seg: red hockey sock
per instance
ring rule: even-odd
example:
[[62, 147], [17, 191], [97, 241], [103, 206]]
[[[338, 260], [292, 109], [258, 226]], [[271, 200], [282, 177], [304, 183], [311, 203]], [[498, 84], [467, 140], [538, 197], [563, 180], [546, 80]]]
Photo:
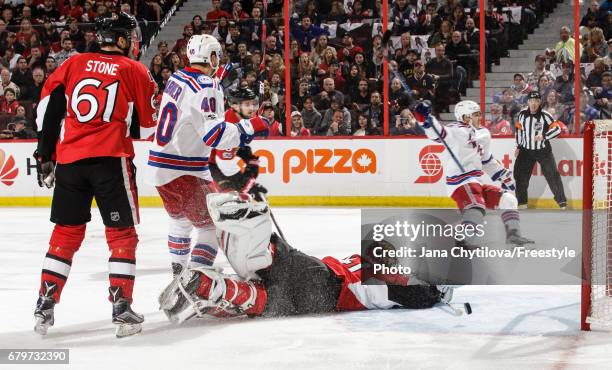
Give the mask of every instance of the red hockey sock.
[[[111, 287], [120, 287], [122, 290], [122, 296], [132, 302], [132, 298], [135, 275], [136, 257], [136, 247], [138, 243], [138, 238], [134, 227], [118, 228], [106, 227], [106, 235], [107, 243], [111, 252], [109, 260], [109, 279]], [[109, 300], [112, 301], [112, 297], [109, 296]]]
[[69, 275], [74, 254], [78, 251], [84, 238], [86, 225], [81, 225], [75, 226], [55, 225], [50, 241], [50, 245], [43, 264], [39, 294], [48, 295], [52, 295], [57, 304], [60, 300], [61, 293]]

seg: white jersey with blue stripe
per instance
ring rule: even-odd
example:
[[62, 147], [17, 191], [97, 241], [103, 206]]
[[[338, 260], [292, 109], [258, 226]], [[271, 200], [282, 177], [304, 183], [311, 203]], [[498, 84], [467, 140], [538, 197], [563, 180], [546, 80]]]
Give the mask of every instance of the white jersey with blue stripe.
[[[452, 195], [456, 188], [468, 183], [482, 183], [482, 177], [485, 172], [491, 176], [501, 165], [498, 161], [494, 159], [490, 149], [491, 136], [487, 128], [482, 128], [476, 129], [471, 125], [458, 122], [443, 126], [433, 117], [432, 127], [424, 128], [426, 135], [431, 139], [437, 142], [442, 143], [441, 137], [448, 146], [445, 151], [445, 157], [443, 160], [443, 166], [446, 179], [448, 194]], [[451, 156], [449, 149], [454, 155], [459, 164]]]
[[162, 96], [157, 127], [149, 153], [146, 181], [155, 186], [163, 185], [183, 175], [195, 176], [210, 181], [212, 180], [208, 166], [208, 161], [212, 148], [229, 149], [240, 145], [240, 133], [236, 125], [224, 122], [224, 97], [223, 90], [217, 79], [208, 76], [195, 69], [185, 68], [174, 73], [169, 79]]

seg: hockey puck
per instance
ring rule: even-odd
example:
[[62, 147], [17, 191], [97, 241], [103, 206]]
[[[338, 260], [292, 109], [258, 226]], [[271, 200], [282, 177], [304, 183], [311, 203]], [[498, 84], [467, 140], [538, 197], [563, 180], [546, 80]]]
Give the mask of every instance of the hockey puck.
[[470, 303], [466, 302], [467, 303], [464, 303], [465, 312], [469, 315], [472, 314], [472, 309]]

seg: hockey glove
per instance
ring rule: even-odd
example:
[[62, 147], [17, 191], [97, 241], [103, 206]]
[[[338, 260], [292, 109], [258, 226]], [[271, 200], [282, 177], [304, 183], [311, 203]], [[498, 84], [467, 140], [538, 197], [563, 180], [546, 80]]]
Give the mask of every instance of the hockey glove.
[[432, 105], [430, 101], [429, 100], [425, 100], [421, 102], [414, 108], [414, 115], [417, 121], [420, 122], [425, 122], [430, 115], [432, 111]]
[[38, 153], [38, 150], [36, 150], [33, 155], [34, 159], [36, 160], [37, 180], [40, 187], [46, 186], [47, 188], [51, 188], [54, 186], [55, 178], [54, 172], [55, 166], [55, 161], [44, 157]]
[[496, 173], [491, 177], [493, 181], [500, 181], [502, 189], [511, 191], [515, 191], [515, 182], [514, 180], [512, 171], [506, 169], [502, 169]]
[[259, 171], [259, 157], [254, 155], [251, 148], [249, 146], [245, 146], [238, 149], [237, 153], [236, 153], [238, 157], [242, 159], [245, 164], [245, 167], [243, 171], [243, 174], [245, 177], [254, 179], [258, 177]]
[[240, 148], [248, 144], [252, 141], [254, 137], [258, 136], [263, 137], [267, 137], [269, 132], [269, 121], [264, 117], [258, 116], [251, 119], [244, 119], [239, 122], [237, 126], [241, 134], [240, 141]]
[[258, 183], [254, 183], [250, 190], [249, 189], [249, 194], [253, 195], [254, 199], [261, 202], [265, 201], [265, 194], [267, 194], [268, 190], [262, 185]]

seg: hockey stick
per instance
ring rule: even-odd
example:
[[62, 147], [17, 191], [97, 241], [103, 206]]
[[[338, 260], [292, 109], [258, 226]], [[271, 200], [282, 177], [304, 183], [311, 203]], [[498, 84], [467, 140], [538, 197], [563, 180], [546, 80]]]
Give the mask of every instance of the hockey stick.
[[464, 314], [470, 315], [472, 312], [471, 304], [468, 302], [457, 304], [452, 304], [451, 302], [453, 298], [454, 291], [457, 286], [445, 285], [438, 285], [437, 288], [441, 293], [441, 297], [440, 302], [445, 305], [442, 307], [448, 307], [454, 316], [461, 316]]
[[281, 229], [278, 224], [274, 215], [270, 207], [267, 199], [264, 193], [260, 192], [259, 191], [259, 195], [267, 204], [268, 202], [268, 207], [270, 211], [270, 215], [274, 225], [280, 236], [283, 241], [287, 241]]
[[[464, 314], [468, 315], [472, 314], [472, 310], [471, 305], [470, 303], [466, 302], [462, 304], [454, 304], [443, 302], [444, 306], [442, 307], [446, 307], [450, 309], [450, 313], [455, 316], [463, 316]], [[449, 312], [447, 311], [442, 308], [443, 310]]]

